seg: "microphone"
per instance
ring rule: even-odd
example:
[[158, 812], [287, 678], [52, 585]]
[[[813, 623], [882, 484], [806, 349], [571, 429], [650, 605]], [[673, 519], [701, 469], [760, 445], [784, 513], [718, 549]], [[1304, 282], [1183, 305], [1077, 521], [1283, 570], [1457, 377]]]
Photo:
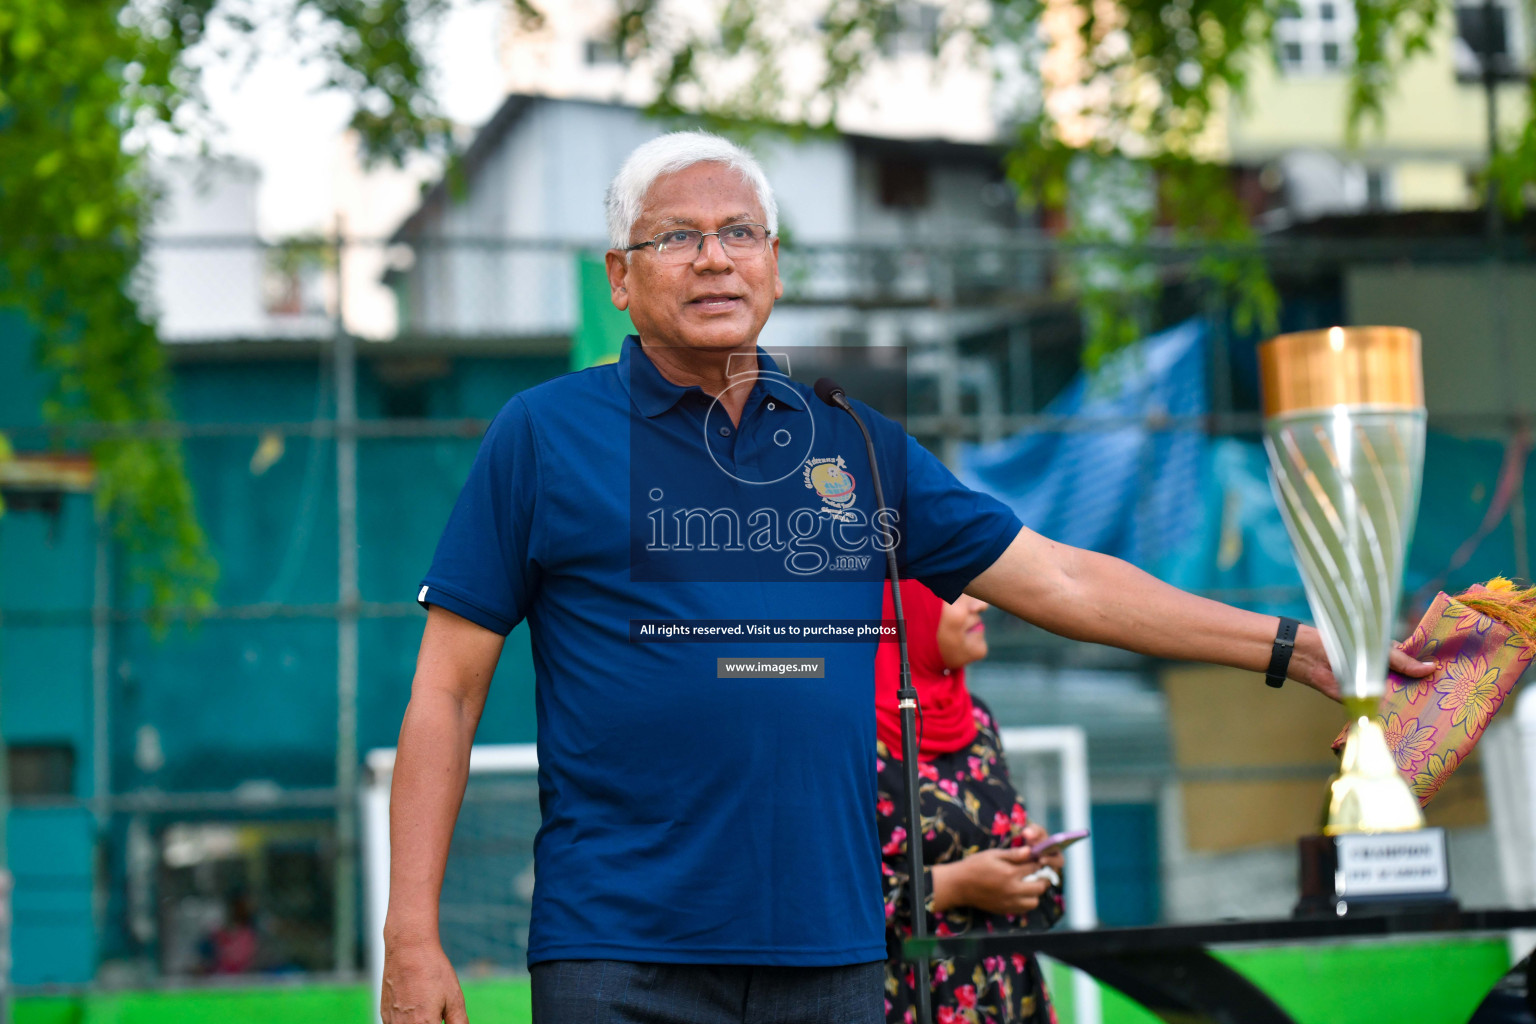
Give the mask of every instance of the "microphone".
[[[852, 413], [851, 407], [847, 401], [844, 389], [829, 377], [822, 377], [815, 382], [813, 389], [817, 397], [827, 404], [836, 407], [841, 408]], [[854, 414], [857, 422], [858, 417]]]
[[[919, 746], [916, 729], [918, 694], [911, 682], [906, 623], [902, 604], [897, 560], [893, 543], [881, 543], [886, 552], [886, 575], [891, 587], [896, 626], [900, 669], [900, 686], [898, 693], [907, 799], [908, 858], [911, 896], [913, 939], [927, 938], [926, 915], [926, 888], [924, 884], [920, 805]], [[829, 377], [822, 377], [813, 384], [814, 393], [826, 404], [843, 410], [851, 416], [863, 435], [873, 481], [877, 511], [887, 511], [876, 452], [870, 433], [849, 401], [843, 388]], [[932, 1024], [929, 960], [923, 956], [915, 962], [915, 994], [917, 1001], [917, 1024]], [[882, 523], [890, 523], [889, 514], [878, 517]], [[876, 532], [883, 540], [890, 536]]]

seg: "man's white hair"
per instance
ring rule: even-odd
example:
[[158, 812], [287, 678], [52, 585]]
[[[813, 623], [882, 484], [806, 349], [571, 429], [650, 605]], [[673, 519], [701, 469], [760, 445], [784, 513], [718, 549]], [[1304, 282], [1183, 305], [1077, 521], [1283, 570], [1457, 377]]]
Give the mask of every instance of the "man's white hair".
[[743, 148], [719, 136], [700, 131], [683, 131], [663, 135], [636, 148], [628, 157], [610, 184], [605, 198], [606, 220], [611, 246], [624, 249], [631, 244], [630, 234], [641, 214], [646, 194], [658, 178], [700, 163], [721, 163], [737, 171], [756, 194], [770, 232], [776, 234], [778, 227], [778, 208], [766, 176], [756, 159]]

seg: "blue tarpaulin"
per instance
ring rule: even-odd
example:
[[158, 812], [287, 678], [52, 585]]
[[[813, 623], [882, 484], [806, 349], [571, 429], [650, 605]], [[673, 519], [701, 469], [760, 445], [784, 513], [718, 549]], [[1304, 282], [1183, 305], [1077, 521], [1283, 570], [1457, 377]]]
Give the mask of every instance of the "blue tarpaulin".
[[[962, 448], [957, 474], [968, 486], [991, 493], [1011, 506], [1027, 526], [1057, 541], [1121, 557], [1174, 584], [1259, 611], [1309, 618], [1290, 544], [1270, 488], [1266, 454], [1257, 438], [1208, 437], [1198, 424], [1149, 425], [1148, 417], [1198, 417], [1208, 411], [1207, 364], [1208, 326], [1196, 318], [1149, 337], [1117, 355], [1093, 375], [1081, 374], [1044, 410], [1047, 416], [1073, 417], [1061, 430], [1029, 430], [996, 443]], [[1451, 566], [1458, 548], [1479, 530], [1497, 488], [1507, 446], [1496, 440], [1454, 437], [1432, 431], [1427, 438], [1423, 495], [1405, 581], [1408, 614], [1416, 616], [1438, 585], [1453, 593], [1492, 576], [1518, 573], [1522, 549], [1517, 534], [1518, 505], [1480, 540], [1463, 566]], [[1535, 457], [1526, 460], [1526, 480], [1534, 478]]]
[[1082, 373], [1045, 410], [1045, 415], [1075, 418], [1070, 428], [1059, 431], [1028, 431], [990, 445], [965, 447], [960, 458], [959, 477], [970, 486], [992, 494], [1009, 504], [1027, 526], [1064, 543], [1112, 554], [1151, 569], [1180, 554], [1200, 525], [1208, 439], [1197, 424], [1154, 430], [1141, 421], [1147, 416], [1196, 417], [1207, 412], [1206, 353], [1207, 328], [1201, 320], [1190, 320], [1120, 352], [1091, 377]]

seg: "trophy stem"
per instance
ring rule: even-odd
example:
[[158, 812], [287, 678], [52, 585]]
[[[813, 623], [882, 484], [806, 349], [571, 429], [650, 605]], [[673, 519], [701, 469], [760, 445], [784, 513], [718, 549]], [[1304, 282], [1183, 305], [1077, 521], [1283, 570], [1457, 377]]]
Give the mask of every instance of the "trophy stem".
[[1381, 726], [1373, 717], [1379, 698], [1352, 697], [1344, 701], [1352, 719], [1341, 760], [1339, 774], [1332, 780], [1328, 819], [1324, 834], [1331, 836], [1354, 833], [1400, 832], [1423, 828], [1424, 821], [1417, 798], [1399, 772]]

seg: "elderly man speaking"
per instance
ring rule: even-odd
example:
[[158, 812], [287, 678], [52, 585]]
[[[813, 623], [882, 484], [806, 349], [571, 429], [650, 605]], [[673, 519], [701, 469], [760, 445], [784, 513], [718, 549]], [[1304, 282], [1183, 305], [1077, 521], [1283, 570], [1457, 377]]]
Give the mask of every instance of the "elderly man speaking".
[[[795, 623], [881, 619], [883, 543], [895, 543], [901, 568], [949, 601], [965, 592], [1061, 635], [1169, 659], [1206, 661], [1262, 672], [1275, 664], [1277, 620], [1186, 594], [1112, 558], [1060, 545], [1027, 530], [1000, 502], [968, 490], [893, 422], [859, 405], [873, 433], [891, 516], [874, 510], [872, 467], [854, 421], [788, 378], [755, 343], [780, 295], [776, 200], [757, 162], [734, 144], [704, 133], [671, 133], [636, 149], [607, 194], [611, 299], [635, 324], [618, 361], [558, 378], [513, 396], [490, 427], [419, 592], [429, 612], [399, 743], [391, 802], [391, 879], [381, 1011], [386, 1024], [466, 1023], [461, 988], [439, 942], [438, 898], [478, 720], [506, 633], [527, 618], [535, 663], [541, 812], [528, 954], [536, 1024], [877, 1024], [883, 1020], [884, 918], [875, 812], [873, 637], [791, 643]], [[1289, 677], [1337, 696], [1318, 633], [1302, 627], [1287, 669]], [[723, 658], [816, 658], [820, 676], [730, 673]], [[1397, 652], [1393, 667], [1417, 676], [1426, 671]], [[696, 624], [682, 636], [654, 624]]]

